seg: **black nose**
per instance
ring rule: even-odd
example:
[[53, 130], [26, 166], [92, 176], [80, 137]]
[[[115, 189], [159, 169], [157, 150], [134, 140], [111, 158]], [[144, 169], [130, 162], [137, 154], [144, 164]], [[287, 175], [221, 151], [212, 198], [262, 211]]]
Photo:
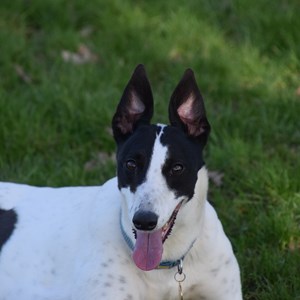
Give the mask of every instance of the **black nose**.
[[155, 213], [147, 211], [138, 211], [134, 214], [133, 219], [133, 223], [136, 229], [139, 230], [148, 231], [152, 230], [156, 227], [158, 219], [158, 217]]

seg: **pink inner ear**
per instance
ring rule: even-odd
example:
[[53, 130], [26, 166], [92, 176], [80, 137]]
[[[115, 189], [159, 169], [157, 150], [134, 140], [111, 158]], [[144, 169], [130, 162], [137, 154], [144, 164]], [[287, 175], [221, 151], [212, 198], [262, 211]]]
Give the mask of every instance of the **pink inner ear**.
[[195, 111], [193, 111], [193, 104], [195, 99], [193, 94], [191, 94], [186, 101], [182, 104], [181, 104], [177, 110], [179, 116], [183, 123], [184, 122], [186, 124], [190, 122], [194, 121], [195, 117]]
[[198, 113], [197, 108], [194, 104], [195, 98], [195, 97], [193, 93], [191, 93], [187, 99], [183, 104], [181, 104], [177, 110], [179, 116], [182, 122], [186, 125], [188, 130], [188, 134], [192, 136], [198, 136], [205, 132], [205, 129], [199, 121], [200, 121], [199, 111]]
[[119, 119], [118, 126], [122, 133], [126, 134], [133, 131], [133, 127], [135, 122], [138, 120], [145, 110], [145, 106], [144, 104], [136, 94], [132, 91], [130, 96], [130, 100], [129, 104], [126, 108], [126, 113], [122, 115]]
[[144, 112], [145, 110], [145, 106], [144, 104], [137, 95], [133, 92], [131, 92], [130, 107], [129, 105], [128, 110], [129, 114], [134, 115], [138, 115]]

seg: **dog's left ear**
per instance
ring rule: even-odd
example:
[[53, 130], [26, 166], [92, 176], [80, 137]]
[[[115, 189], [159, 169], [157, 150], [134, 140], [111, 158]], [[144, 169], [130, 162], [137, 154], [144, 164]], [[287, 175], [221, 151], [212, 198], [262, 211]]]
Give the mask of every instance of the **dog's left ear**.
[[136, 68], [124, 91], [117, 109], [112, 121], [113, 134], [116, 141], [118, 143], [125, 141], [133, 132], [136, 128], [142, 124], [149, 124], [153, 114], [153, 97], [151, 89], [144, 66], [140, 64]]
[[184, 74], [182, 78], [175, 89], [171, 97], [169, 108], [169, 118], [171, 125], [179, 127], [187, 133], [187, 135], [195, 138], [199, 138], [205, 144], [207, 140], [210, 130], [210, 126], [206, 116], [204, 104], [201, 94], [196, 82], [193, 71], [191, 69], [187, 69]]

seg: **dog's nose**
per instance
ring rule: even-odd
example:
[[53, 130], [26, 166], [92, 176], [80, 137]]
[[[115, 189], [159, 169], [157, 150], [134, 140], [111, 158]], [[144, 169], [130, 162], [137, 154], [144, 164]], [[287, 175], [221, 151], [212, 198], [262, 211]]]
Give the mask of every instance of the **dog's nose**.
[[148, 231], [153, 230], [156, 226], [158, 221], [158, 217], [155, 213], [148, 211], [138, 211], [134, 214], [133, 219], [133, 223], [136, 229], [139, 230]]

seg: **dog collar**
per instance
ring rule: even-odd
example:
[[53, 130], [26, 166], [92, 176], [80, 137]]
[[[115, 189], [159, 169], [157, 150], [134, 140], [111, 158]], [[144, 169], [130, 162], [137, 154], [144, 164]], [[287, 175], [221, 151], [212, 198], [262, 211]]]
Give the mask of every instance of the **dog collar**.
[[[196, 240], [197, 239], [195, 239], [190, 246], [184, 255], [180, 258], [178, 260], [170, 261], [169, 260], [163, 261], [155, 268], [157, 269], [170, 269], [174, 267], [179, 266], [183, 261], [188, 252], [190, 251], [194, 244]], [[120, 219], [120, 226], [122, 235], [126, 243], [132, 252], [134, 249], [134, 245], [132, 241], [125, 231], [123, 225], [122, 226], [121, 216]]]

